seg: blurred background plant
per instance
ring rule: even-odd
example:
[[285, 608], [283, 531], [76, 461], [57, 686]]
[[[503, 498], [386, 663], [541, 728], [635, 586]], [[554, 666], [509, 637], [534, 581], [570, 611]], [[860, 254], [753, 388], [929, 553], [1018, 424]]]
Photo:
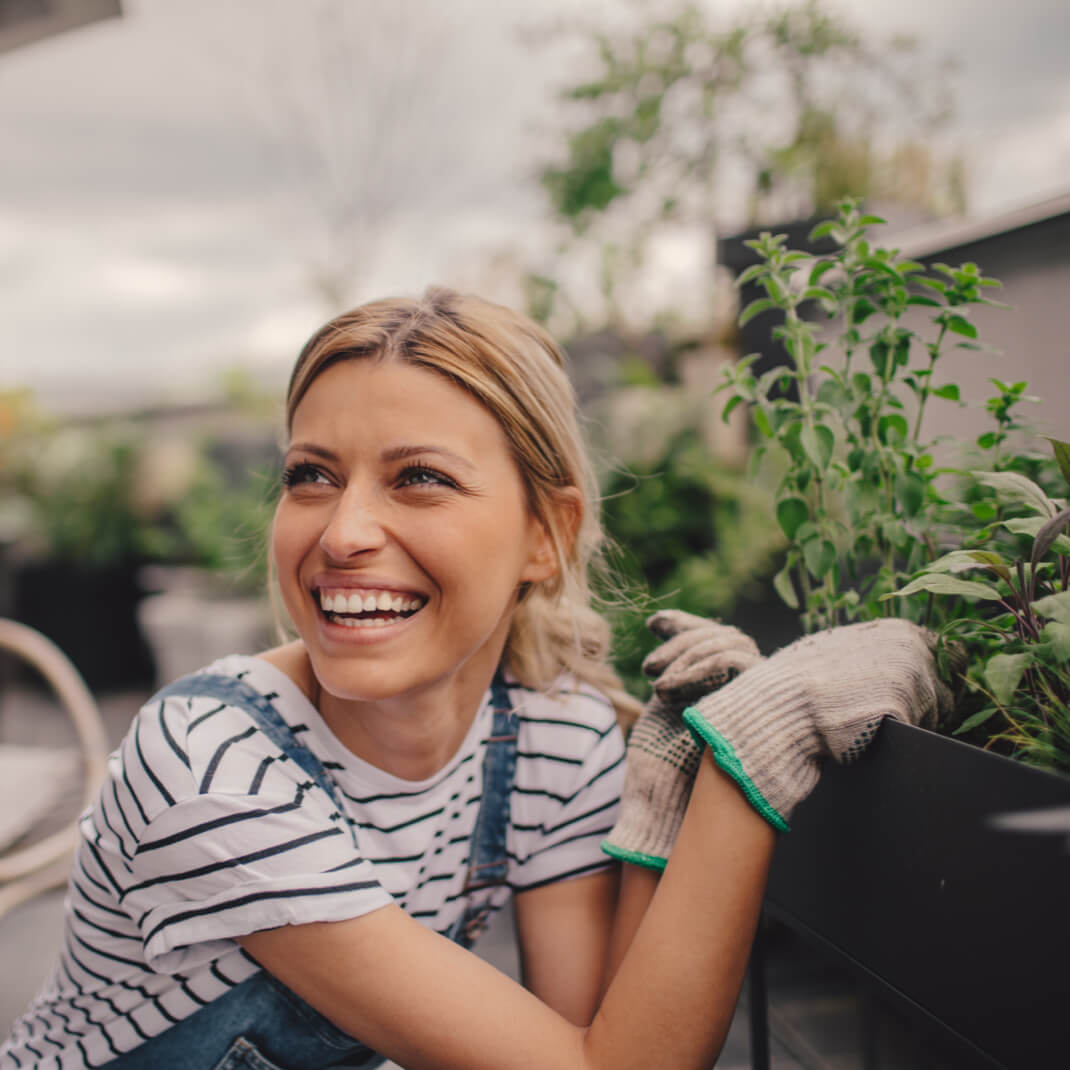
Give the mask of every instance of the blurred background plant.
[[[600, 280], [604, 322], [627, 323], [635, 314], [637, 292], [661, 246], [674, 244], [665, 234], [804, 218], [829, 211], [845, 194], [898, 209], [908, 217], [933, 217], [964, 212], [966, 204], [964, 165], [948, 128], [952, 111], [951, 64], [919, 47], [918, 39], [901, 34], [884, 41], [868, 38], [850, 17], [816, 0], [785, 5], [746, 7], [728, 13], [690, 2], [637, 4], [638, 17], [617, 30], [591, 24], [573, 30], [595, 59], [587, 75], [562, 89], [568, 124], [560, 157], [543, 168], [541, 179], [557, 217], [570, 231], [559, 249], [584, 259], [590, 275]], [[577, 322], [576, 310], [585, 306], [556, 271], [533, 275], [531, 309], [560, 331], [590, 329], [590, 322]]]
[[148, 592], [167, 586], [176, 568], [196, 578], [203, 598], [262, 596], [266, 590], [266, 534], [278, 468], [272, 431], [261, 424], [242, 425], [240, 407], [227, 409], [229, 429], [163, 430], [144, 414], [76, 420], [61, 419], [42, 412], [27, 393], [2, 398], [0, 437], [3, 509], [0, 520], [5, 562], [5, 612], [45, 632], [65, 650], [92, 685], [104, 687], [152, 680], [154, 659], [136, 625], [137, 606]]

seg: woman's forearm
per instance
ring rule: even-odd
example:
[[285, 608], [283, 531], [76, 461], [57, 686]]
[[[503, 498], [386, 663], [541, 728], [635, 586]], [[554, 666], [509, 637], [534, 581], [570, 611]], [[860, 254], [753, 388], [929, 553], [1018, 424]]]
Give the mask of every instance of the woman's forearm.
[[613, 972], [613, 979], [585, 1040], [591, 1066], [628, 1066], [643, 1051], [648, 1064], [653, 1049], [658, 1065], [703, 1068], [712, 1065], [730, 1025], [747, 964], [776, 838], [774, 829], [751, 808], [734, 783], [705, 754], [681, 830], [662, 879], [647, 870], [628, 874], [622, 887], [621, 944], [645, 895], [649, 904]]

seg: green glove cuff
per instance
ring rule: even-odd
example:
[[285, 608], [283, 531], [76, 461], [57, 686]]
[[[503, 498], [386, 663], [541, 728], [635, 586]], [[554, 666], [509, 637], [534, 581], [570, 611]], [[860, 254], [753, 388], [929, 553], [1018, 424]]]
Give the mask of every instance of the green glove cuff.
[[747, 800], [758, 813], [778, 831], [789, 832], [789, 824], [766, 799], [745, 771], [732, 745], [691, 706], [683, 711], [683, 718], [699, 745], [708, 745], [716, 764], [737, 783]]
[[641, 866], [660, 871], [664, 870], [668, 859], [623, 848], [613, 844], [607, 839], [602, 842], [600, 846], [603, 853], [619, 861]]

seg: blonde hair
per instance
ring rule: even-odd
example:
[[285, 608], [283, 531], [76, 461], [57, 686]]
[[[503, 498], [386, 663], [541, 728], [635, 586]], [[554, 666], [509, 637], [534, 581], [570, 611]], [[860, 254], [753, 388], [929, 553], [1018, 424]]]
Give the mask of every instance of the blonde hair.
[[[598, 510], [597, 485], [580, 430], [574, 394], [561, 352], [548, 333], [527, 317], [481, 298], [434, 286], [420, 299], [392, 298], [371, 302], [337, 316], [314, 334], [305, 345], [292, 372], [286, 399], [287, 430], [291, 427], [295, 410], [315, 378], [336, 362], [358, 358], [394, 359], [433, 371], [471, 394], [497, 419], [504, 432], [525, 485], [532, 514], [543, 523], [553, 543], [558, 568], [554, 577], [523, 589], [504, 648], [512, 672], [527, 687], [545, 691], [564, 670], [599, 689], [610, 699], [624, 728], [636, 718], [641, 704], [626, 692], [609, 661], [611, 628], [595, 607], [590, 581], [593, 570], [602, 566], [603, 533]], [[569, 523], [569, 511], [561, 507], [561, 491], [575, 487], [582, 499], [578, 526]]]

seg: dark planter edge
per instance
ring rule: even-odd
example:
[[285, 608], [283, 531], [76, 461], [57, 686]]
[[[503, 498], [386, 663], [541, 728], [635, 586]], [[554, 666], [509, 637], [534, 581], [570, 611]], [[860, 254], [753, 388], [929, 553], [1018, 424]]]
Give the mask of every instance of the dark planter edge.
[[988, 1067], [1036, 1067], [1057, 1052], [1066, 988], [1043, 979], [1064, 976], [1070, 929], [1065, 903], [1070, 902], [1070, 831], [1013, 828], [999, 819], [1017, 813], [1070, 808], [1070, 779], [910, 725], [886, 721], [869, 752], [855, 766], [828, 768], [813, 795], [796, 812], [792, 830], [779, 843], [766, 896], [767, 913], [831, 955], [896, 1007]]

